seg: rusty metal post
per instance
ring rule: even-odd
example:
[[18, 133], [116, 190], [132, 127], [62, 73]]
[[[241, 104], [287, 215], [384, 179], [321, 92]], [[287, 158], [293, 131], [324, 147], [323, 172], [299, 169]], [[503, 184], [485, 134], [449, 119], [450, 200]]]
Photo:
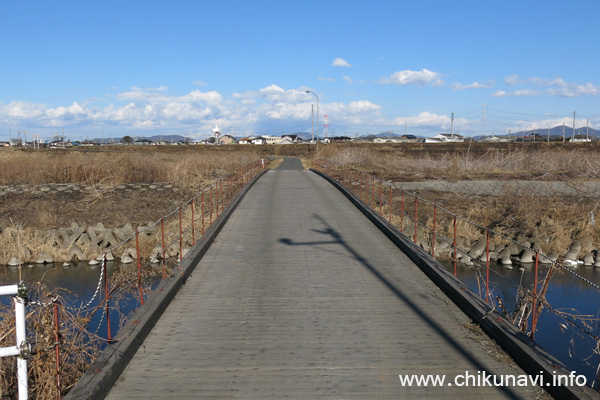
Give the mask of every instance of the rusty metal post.
[[108, 279], [107, 276], [108, 275], [106, 263], [106, 253], [103, 253], [103, 262], [102, 266], [103, 270], [103, 275], [105, 294], [104, 292], [105, 298], [105, 310], [107, 325], [107, 338], [110, 342], [112, 339], [110, 320], [109, 301]]
[[489, 228], [486, 228], [486, 297], [485, 301], [489, 303], [489, 262], [490, 244], [490, 240], [489, 242], [490, 237]]
[[213, 197], [213, 187], [211, 184], [210, 188], [210, 192], [209, 211], [209, 226], [212, 225], [212, 215]]
[[532, 317], [531, 334], [531, 338], [534, 339], [537, 323], [537, 306], [538, 302], [537, 295], [538, 275], [539, 261], [539, 251], [536, 250], [535, 262], [534, 281], [533, 293], [532, 306]]
[[61, 388], [61, 371], [60, 348], [60, 334], [59, 311], [57, 302], [54, 302], [53, 307], [54, 313], [55, 331], [54, 329], [55, 337], [55, 362], [56, 370], [57, 396], [58, 400], [62, 399]]
[[433, 258], [435, 258], [435, 254], [436, 236], [436, 225], [437, 209], [437, 205], [434, 204], [433, 217], [433, 223], [432, 242], [432, 247], [431, 254]]
[[401, 206], [400, 225], [400, 231], [402, 234], [403, 230], [404, 210], [404, 190], [402, 190], [401, 193]]
[[205, 216], [204, 197], [204, 190], [201, 194], [201, 216], [202, 214], [201, 221], [202, 219], [201, 225], [202, 235], [204, 235], [205, 231]]
[[375, 179], [373, 176], [372, 181], [372, 208], [374, 211], [375, 207]]
[[139, 236], [139, 232], [136, 231], [135, 235], [136, 241], [136, 256], [137, 260], [138, 278], [138, 285], [140, 296], [140, 304], [143, 305], [144, 303], [144, 299], [142, 286], [141, 273], [141, 261], [140, 257]]
[[182, 258], [183, 236], [182, 217], [182, 208], [180, 205], [179, 210], [179, 260], [180, 262]]
[[364, 195], [363, 199], [365, 203], [368, 203], [367, 186], [367, 178], [366, 174], [363, 173], [362, 175], [363, 179], [362, 178], [364, 188], [364, 192], [363, 190]]
[[[221, 205], [221, 213], [224, 207], [224, 204], [222, 179], [219, 179], [219, 197]], [[218, 204], [217, 206], [217, 218], [219, 215], [220, 214]]]
[[380, 207], [379, 214], [382, 215], [383, 211], [383, 182], [384, 181], [380, 180], [380, 189], [379, 194], [380, 200], [379, 198], [380, 203]]
[[454, 232], [454, 241], [453, 246], [454, 252], [453, 250], [454, 256], [454, 275], [456, 278], [457, 274], [457, 225], [457, 219], [455, 214], [454, 216], [454, 220], [453, 224]]
[[164, 224], [164, 218], [161, 218], [160, 222], [161, 226], [161, 238], [162, 254], [161, 261], [163, 268], [163, 279], [167, 277], [166, 270], [166, 264], [165, 249], [165, 245]]
[[418, 198], [415, 194], [415, 210], [414, 229], [414, 242], [416, 245], [417, 241], [418, 223]]
[[390, 185], [389, 192], [389, 215], [388, 222], [391, 223], [392, 217], [392, 185]]
[[194, 198], [192, 198], [191, 205], [191, 213], [192, 223], [191, 227], [192, 237], [192, 247], [195, 243], [195, 228], [194, 209]]

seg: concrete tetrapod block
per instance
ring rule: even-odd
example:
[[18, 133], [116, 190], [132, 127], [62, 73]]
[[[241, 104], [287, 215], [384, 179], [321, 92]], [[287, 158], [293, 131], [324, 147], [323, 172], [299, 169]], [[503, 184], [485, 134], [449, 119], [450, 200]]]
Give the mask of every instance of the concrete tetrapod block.
[[522, 263], [533, 263], [534, 261], [534, 254], [532, 250], [528, 248], [525, 248], [521, 254], [519, 260]]
[[36, 259], [36, 264], [46, 264], [54, 262], [50, 254], [44, 251], [42, 251], [38, 256], [37, 261]]

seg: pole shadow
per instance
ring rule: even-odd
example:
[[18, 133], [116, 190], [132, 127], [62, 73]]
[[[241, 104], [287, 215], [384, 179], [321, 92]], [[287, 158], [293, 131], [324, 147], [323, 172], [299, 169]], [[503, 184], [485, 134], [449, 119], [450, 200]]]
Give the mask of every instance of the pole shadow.
[[[391, 282], [371, 263], [348, 244], [341, 233], [331, 227], [324, 218], [317, 214], [311, 216], [323, 225], [324, 229], [312, 229], [313, 232], [324, 235], [326, 237], [323, 241], [296, 242], [292, 239], [288, 238], [283, 238], [279, 239], [280, 243], [291, 246], [316, 246], [328, 244], [336, 244], [340, 246], [353, 258], [361, 264], [396, 296], [403, 302], [421, 318], [423, 322], [430, 326], [447, 345], [451, 346], [455, 349], [470, 363], [472, 367], [478, 371], [485, 371], [490, 374], [490, 371], [486, 368], [465, 349], [461, 344], [451, 337], [451, 333], [438, 323], [427, 315], [419, 305], [414, 302], [396, 286]], [[498, 388], [510, 398], [515, 399], [522, 398], [510, 386], [499, 386]]]

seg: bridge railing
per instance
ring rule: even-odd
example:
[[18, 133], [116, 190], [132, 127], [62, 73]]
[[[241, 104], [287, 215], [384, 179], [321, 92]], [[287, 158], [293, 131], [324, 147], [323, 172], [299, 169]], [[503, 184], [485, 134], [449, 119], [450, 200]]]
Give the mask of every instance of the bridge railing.
[[[351, 166], [324, 159], [312, 161], [313, 168], [326, 174], [340, 183], [416, 244], [430, 253], [432, 257], [449, 260], [453, 266], [453, 272], [456, 277], [458, 261], [471, 265], [478, 293], [496, 311], [502, 312], [509, 320], [533, 338], [538, 330], [539, 317], [544, 309], [558, 316], [566, 325], [576, 330], [578, 334], [588, 336], [600, 347], [598, 319], [589, 315], [583, 315], [572, 309], [553, 307], [546, 295], [551, 285], [551, 278], [558, 271], [569, 274], [581, 284], [600, 295], [600, 286], [574, 271], [569, 265], [541, 252], [538, 244], [519, 241], [503, 233], [460, 216], [432, 201], [361, 171]], [[522, 281], [516, 282], [491, 265], [501, 261], [509, 268], [515, 255], [520, 255], [521, 262], [532, 266], [534, 279], [532, 285], [525, 285]], [[492, 276], [507, 282], [512, 291], [501, 295], [495, 292]], [[516, 303], [513, 311], [506, 310], [506, 303]], [[540, 264], [548, 267], [544, 271]]]
[[[92, 296], [78, 306], [68, 306], [69, 301], [58, 295], [52, 295], [50, 301], [45, 303], [29, 298], [24, 303], [29, 307], [37, 307], [52, 310], [54, 316], [45, 320], [52, 325], [48, 331], [54, 333], [56, 340], [44, 349], [55, 351], [55, 374], [56, 398], [60, 399], [73, 380], [71, 376], [68, 382], [60, 377], [64, 371], [64, 364], [69, 362], [71, 354], [63, 349], [73, 336], [84, 337], [101, 346], [114, 340], [119, 328], [126, 320], [144, 301], [160, 281], [180, 273], [179, 264], [189, 250], [205, 233], [243, 187], [266, 167], [266, 159], [258, 159], [216, 179], [174, 210], [153, 223], [128, 232], [119, 231], [119, 235], [106, 234], [102, 243], [106, 245], [99, 256], [89, 264], [100, 264], [98, 284]], [[32, 393], [42, 389], [45, 396], [49, 396], [47, 386], [40, 389], [40, 385], [30, 385], [30, 392], [34, 397], [42, 393]], [[35, 349], [42, 347], [34, 329], [29, 340]], [[121, 268], [114, 268], [114, 260], [120, 260]], [[123, 240], [116, 239], [124, 236]]]

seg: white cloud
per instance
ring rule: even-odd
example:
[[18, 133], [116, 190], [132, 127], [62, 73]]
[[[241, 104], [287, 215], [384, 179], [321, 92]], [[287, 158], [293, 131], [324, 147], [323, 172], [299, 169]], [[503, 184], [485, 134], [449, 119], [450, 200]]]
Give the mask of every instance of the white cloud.
[[450, 87], [454, 90], [463, 90], [474, 89], [489, 88], [493, 87], [495, 81], [491, 80], [485, 83], [474, 82], [466, 85], [461, 83], [455, 83]]
[[519, 77], [518, 75], [514, 74], [504, 79], [505, 84], [510, 85], [520, 85], [526, 82], [526, 81], [520, 78]]
[[332, 82], [336, 80], [332, 78], [320, 77], [322, 76], [318, 77], [318, 80], [323, 81], [325, 81]]
[[428, 70], [429, 69], [423, 69], [419, 71], [406, 70], [394, 72], [390, 77], [381, 79], [380, 83], [384, 84], [407, 85], [415, 85], [420, 87], [429, 86], [440, 86], [444, 84], [440, 73]]
[[202, 81], [196, 81], [192, 82], [194, 85], [199, 86], [207, 86], [207, 83], [206, 83]]
[[347, 76], [344, 76], [343, 79], [346, 83], [347, 84], [351, 84], [353, 83], [353, 79]]
[[335, 59], [334, 60], [331, 65], [333, 66], [342, 67], [351, 67], [351, 63], [350, 65], [345, 59], [339, 57]]
[[495, 97], [520, 97], [546, 95], [551, 96], [566, 97], [570, 98], [588, 95], [594, 96], [600, 94], [600, 87], [589, 82], [584, 84], [570, 83], [559, 77], [550, 79], [541, 77], [533, 77], [526, 79], [519, 78], [516, 74], [505, 79], [506, 85], [525, 85], [529, 83], [537, 87], [537, 90], [528, 88], [511, 92], [507, 92], [500, 90], [493, 95]]
[[496, 91], [492, 96], [493, 97], [525, 97], [538, 96], [544, 94], [544, 92], [534, 90], [530, 89], [524, 89], [520, 90], [516, 90], [512, 92], [508, 92], [501, 90]]
[[393, 123], [400, 126], [407, 125], [412, 127], [441, 129], [450, 122], [450, 116], [440, 115], [424, 111], [415, 116], [399, 117], [394, 119]]

